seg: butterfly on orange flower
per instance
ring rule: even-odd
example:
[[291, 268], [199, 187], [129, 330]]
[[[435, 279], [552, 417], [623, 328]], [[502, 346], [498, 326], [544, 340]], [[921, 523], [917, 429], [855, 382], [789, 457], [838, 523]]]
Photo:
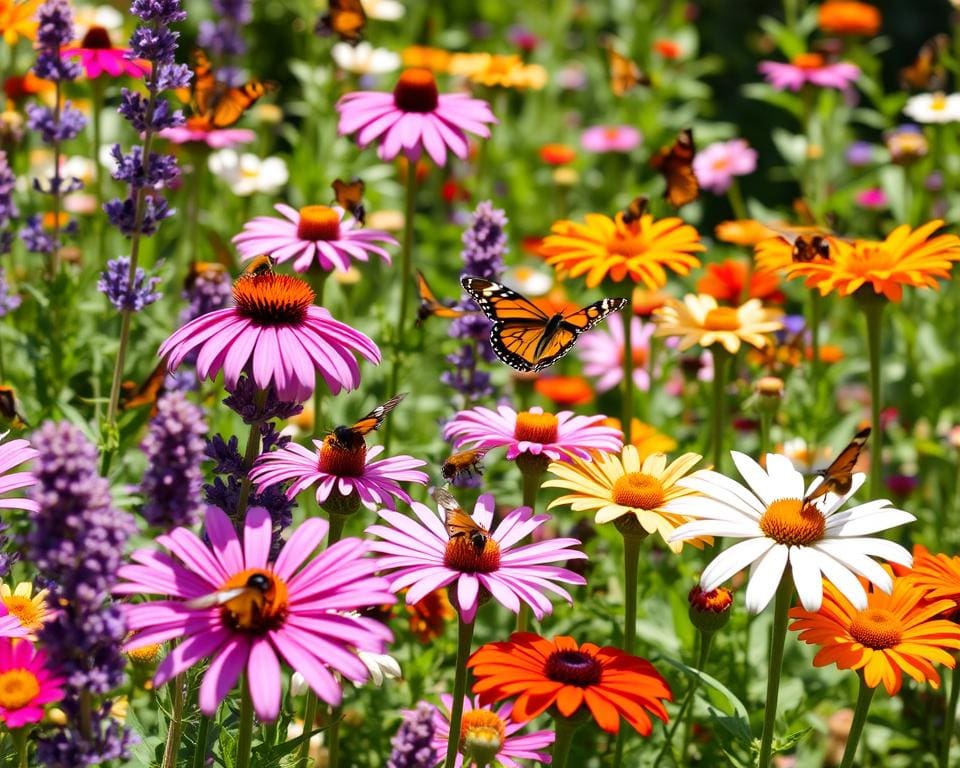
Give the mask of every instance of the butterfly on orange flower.
[[487, 454], [487, 449], [469, 449], [454, 453], [445, 460], [441, 467], [441, 475], [448, 481], [452, 482], [461, 478], [468, 478], [474, 475], [482, 475], [481, 459]]
[[153, 370], [142, 384], [138, 385], [132, 381], [124, 381], [121, 385], [121, 393], [120, 406], [123, 411], [133, 410], [147, 405], [151, 405], [151, 416], [155, 415], [158, 400], [165, 391], [165, 380], [167, 373], [166, 361], [161, 361]]
[[615, 96], [621, 97], [638, 86], [648, 86], [652, 83], [650, 79], [634, 61], [616, 50], [611, 42], [607, 42], [606, 47], [610, 72], [610, 84], [611, 90]]
[[315, 29], [315, 35], [324, 36], [337, 35], [340, 40], [355, 46], [362, 40], [367, 18], [361, 0], [329, 0], [328, 11], [318, 19]]
[[471, 314], [469, 310], [458, 309], [442, 302], [438, 299], [421, 271], [417, 269], [416, 276], [417, 288], [420, 301], [415, 325], [419, 327], [425, 320], [432, 316], [441, 318], [452, 319]]
[[501, 284], [477, 277], [464, 276], [460, 283], [486, 316], [493, 322], [490, 339], [494, 351], [500, 360], [514, 369], [526, 372], [544, 370], [570, 351], [581, 334], [595, 326], [613, 312], [617, 311], [628, 303], [625, 298], [606, 298], [567, 314], [558, 312], [550, 316], [524, 296]]
[[866, 427], [857, 433], [848, 445], [826, 469], [818, 471], [818, 475], [823, 478], [823, 482], [806, 495], [803, 501], [804, 505], [830, 492], [841, 495], [849, 492], [852, 486], [853, 472], [859, 456], [871, 433], [871, 427]]
[[650, 166], [664, 177], [666, 184], [664, 198], [673, 206], [678, 208], [693, 202], [699, 197], [700, 186], [693, 169], [693, 161], [696, 153], [692, 129], [683, 129], [671, 146], [661, 148], [650, 160]]
[[471, 543], [477, 554], [482, 553], [490, 535], [488, 531], [477, 523], [462, 509], [457, 501], [449, 492], [442, 488], [432, 488], [430, 494], [444, 513], [445, 528], [450, 540], [462, 537]]
[[334, 180], [331, 186], [334, 192], [336, 204], [351, 214], [362, 227], [365, 223], [365, 208], [362, 202], [365, 186], [364, 180], [356, 177], [349, 182], [338, 179]]
[[345, 450], [352, 451], [359, 450], [365, 443], [364, 437], [381, 426], [388, 414], [397, 407], [405, 397], [407, 393], [400, 393], [376, 408], [351, 425], [336, 426], [331, 433], [332, 440]]
[[276, 90], [276, 84], [255, 80], [251, 80], [240, 86], [230, 86], [219, 81], [207, 56], [203, 51], [197, 50], [194, 54], [195, 64], [193, 85], [191, 91], [192, 116], [187, 123], [195, 127], [201, 127], [207, 130], [228, 128], [237, 122], [250, 107], [265, 94]]
[[945, 34], [941, 33], [928, 40], [922, 45], [914, 62], [900, 70], [899, 77], [901, 88], [922, 91], [936, 91], [945, 89], [946, 83], [946, 70], [942, 60], [943, 54], [949, 50], [950, 38]]
[[638, 220], [647, 212], [649, 201], [648, 197], [640, 195], [634, 198], [622, 212], [622, 219], [625, 224], [630, 224]]

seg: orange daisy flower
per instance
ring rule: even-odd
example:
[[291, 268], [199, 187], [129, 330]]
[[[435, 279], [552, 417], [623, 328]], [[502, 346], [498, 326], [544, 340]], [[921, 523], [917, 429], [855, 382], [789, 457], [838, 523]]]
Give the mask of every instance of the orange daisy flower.
[[[743, 293], [744, 284], [747, 279], [748, 269], [744, 262], [736, 259], [727, 259], [721, 262], [706, 265], [706, 274], [697, 281], [696, 288], [698, 293], [710, 295], [722, 302], [739, 304]], [[750, 283], [749, 298], [766, 299], [775, 302], [781, 302], [784, 297], [778, 288], [778, 279], [775, 273], [767, 271], [758, 271], [750, 274]]]
[[[857, 610], [835, 586], [825, 580], [822, 608], [816, 613], [798, 607], [790, 610], [789, 615], [795, 620], [790, 628], [800, 631], [799, 640], [822, 647], [813, 660], [816, 667], [836, 664], [838, 668], [862, 671], [864, 680], [869, 687], [875, 688], [882, 683], [891, 696], [899, 692], [904, 672], [919, 683], [928, 682], [935, 688], [939, 687], [940, 677], [933, 664], [941, 664], [952, 669], [957, 661], [951, 652], [960, 648], [960, 626], [937, 616], [955, 605], [951, 600], [927, 601], [924, 592], [905, 578], [895, 578], [891, 595], [877, 590], [868, 591], [868, 601], [866, 610]], [[861, 583], [867, 588], [867, 582], [861, 578]]]
[[955, 556], [951, 557], [942, 553], [934, 555], [921, 545], [915, 545], [913, 550], [914, 558], [913, 568], [902, 577], [911, 584], [924, 592], [928, 600], [950, 599], [953, 603], [952, 610], [960, 606], [960, 557]]
[[567, 220], [556, 222], [540, 248], [547, 262], [571, 277], [586, 275], [586, 286], [594, 288], [607, 278], [619, 283], [628, 277], [635, 282], [641, 282], [652, 291], [663, 287], [667, 280], [666, 268], [684, 276], [701, 264], [694, 254], [706, 250], [696, 229], [674, 216], [657, 220], [647, 213], [631, 223], [624, 222], [622, 213], [617, 213], [614, 219], [599, 213], [587, 214], [583, 224]]
[[3, 35], [4, 42], [10, 46], [15, 46], [21, 36], [30, 40], [35, 40], [38, 25], [36, 18], [37, 11], [42, 0], [25, 0], [25, 2], [15, 2], [15, 0], [0, 0], [0, 31]]
[[585, 706], [600, 727], [610, 733], [618, 733], [621, 716], [642, 735], [648, 736], [653, 728], [649, 713], [667, 723], [667, 713], [662, 701], [672, 701], [672, 694], [665, 680], [650, 662], [613, 647], [600, 647], [592, 643], [577, 644], [571, 637], [561, 636], [548, 640], [532, 633], [513, 633], [509, 641], [486, 644], [476, 651], [468, 662], [476, 680], [473, 689], [484, 704], [499, 701], [517, 695], [512, 712], [514, 721], [527, 722], [554, 705], [563, 717], [572, 717]]
[[829, 0], [818, 8], [818, 25], [820, 30], [828, 34], [874, 36], [879, 32], [882, 19], [881, 14], [878, 8], [867, 3], [850, 0]]

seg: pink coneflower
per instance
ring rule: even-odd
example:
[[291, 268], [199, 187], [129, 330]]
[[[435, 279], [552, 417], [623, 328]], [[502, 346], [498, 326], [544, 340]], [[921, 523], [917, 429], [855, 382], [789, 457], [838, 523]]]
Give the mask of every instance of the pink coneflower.
[[723, 194], [730, 188], [736, 176], [748, 175], [756, 170], [757, 154], [744, 139], [735, 139], [727, 141], [715, 142], [697, 153], [693, 162], [694, 173], [702, 187], [718, 195]]
[[582, 542], [572, 538], [557, 538], [517, 547], [516, 543], [525, 539], [551, 518], [547, 515], [534, 515], [527, 506], [514, 509], [492, 530], [495, 503], [492, 494], [484, 494], [478, 499], [472, 518], [487, 533], [481, 541], [466, 535], [450, 536], [445, 528], [443, 512], [437, 513], [419, 502], [412, 502], [411, 508], [417, 519], [394, 511], [382, 510], [377, 514], [390, 525], [372, 525], [365, 532], [383, 539], [372, 543], [371, 550], [385, 555], [377, 560], [378, 571], [393, 571], [387, 576], [395, 592], [408, 588], [405, 601], [412, 606], [437, 588], [451, 585], [451, 599], [458, 606], [462, 622], [473, 623], [478, 606], [489, 596], [513, 612], [519, 613], [521, 601], [527, 603], [538, 620], [553, 610], [546, 593], [550, 591], [572, 603], [572, 596], [554, 582], [581, 585], [586, 581], [570, 570], [549, 564], [587, 557], [584, 553], [570, 548]]
[[361, 383], [355, 353], [375, 364], [381, 360], [377, 346], [366, 335], [334, 319], [327, 309], [313, 305], [315, 294], [304, 280], [271, 272], [237, 279], [232, 289], [235, 306], [213, 311], [192, 320], [173, 333], [160, 347], [159, 356], [168, 357], [168, 369], [173, 372], [192, 350], [199, 349], [196, 365], [199, 378], [215, 378], [222, 367], [227, 388], [234, 388], [241, 373], [248, 370], [259, 389], [264, 390], [273, 385], [279, 399], [290, 402], [303, 402], [313, 394], [317, 371], [321, 374], [332, 393], [354, 389]]
[[[37, 451], [24, 439], [15, 439], [8, 442], [0, 443], [0, 494], [29, 487], [35, 484], [35, 479], [32, 473], [28, 471], [23, 471], [6, 474], [12, 469], [37, 457]], [[22, 497], [0, 498], [0, 509], [18, 509], [28, 511], [36, 511], [37, 503], [30, 499]]]
[[373, 229], [360, 229], [354, 219], [344, 220], [344, 209], [319, 205], [311, 205], [297, 210], [285, 204], [276, 204], [275, 208], [284, 218], [259, 216], [246, 223], [242, 232], [232, 239], [244, 261], [263, 254], [271, 255], [279, 264], [293, 259], [293, 269], [298, 272], [307, 272], [315, 262], [323, 271], [337, 270], [347, 273], [352, 259], [367, 262], [371, 253], [378, 255], [390, 264], [390, 254], [376, 243], [395, 246], [398, 242], [386, 232]]
[[[481, 706], [477, 700], [465, 696], [461, 728], [461, 748], [456, 757], [456, 767], [460, 768], [464, 763], [465, 755], [472, 758], [471, 765], [481, 763], [501, 765], [505, 768], [522, 768], [518, 760], [529, 760], [548, 765], [551, 761], [550, 753], [546, 751], [555, 739], [555, 732], [543, 730], [524, 735], [515, 735], [527, 724], [514, 722], [511, 717], [514, 703], [508, 702], [495, 709], [491, 705]], [[437, 754], [442, 756], [446, 750], [450, 728], [449, 720], [453, 697], [447, 693], [440, 696], [443, 707], [434, 709], [433, 722], [434, 731], [432, 741]], [[443, 763], [442, 759], [438, 759], [437, 765]]]
[[225, 128], [212, 128], [192, 125], [189, 119], [185, 125], [168, 128], [159, 131], [158, 135], [176, 144], [204, 144], [211, 149], [223, 149], [253, 142], [256, 138], [256, 133], [249, 129]]
[[506, 456], [509, 461], [524, 453], [543, 455], [552, 460], [565, 460], [572, 455], [589, 460], [591, 450], [618, 452], [622, 447], [622, 434], [617, 430], [603, 425], [605, 415], [581, 416], [565, 411], [554, 414], [544, 412], [539, 406], [519, 413], [506, 405], [499, 405], [496, 411], [480, 406], [458, 412], [443, 428], [444, 439], [455, 438], [455, 446], [488, 449], [503, 446], [508, 448]]
[[855, 199], [856, 204], [867, 209], [879, 210], [888, 207], [889, 201], [886, 194], [882, 188], [878, 187], [872, 187], [860, 191], [856, 194]]
[[586, 129], [581, 136], [581, 143], [584, 149], [590, 152], [600, 153], [619, 152], [629, 152], [636, 148], [642, 142], [642, 135], [638, 130], [628, 125], [616, 125], [606, 126], [600, 125]]
[[286, 491], [288, 498], [293, 498], [304, 489], [316, 485], [316, 502], [322, 506], [333, 495], [348, 497], [355, 494], [366, 508], [374, 510], [381, 505], [395, 510], [394, 497], [409, 505], [411, 499], [400, 486], [399, 482], [411, 482], [426, 485], [429, 476], [415, 468], [424, 466], [427, 462], [404, 455], [373, 461], [384, 449], [382, 445], [367, 449], [363, 443], [356, 451], [342, 445], [331, 435], [322, 440], [313, 440], [315, 451], [293, 442], [278, 450], [262, 454], [249, 474], [259, 490], [290, 480], [295, 480]]
[[418, 161], [424, 148], [439, 167], [445, 165], [448, 149], [461, 158], [466, 158], [468, 153], [467, 131], [486, 139], [490, 135], [487, 125], [497, 122], [486, 102], [462, 93], [439, 94], [433, 74], [427, 69], [408, 69], [401, 74], [392, 93], [365, 91], [345, 94], [336, 105], [340, 115], [338, 131], [342, 136], [357, 133], [357, 143], [362, 148], [379, 139], [378, 156], [384, 160], [391, 160], [401, 152], [412, 162]]
[[[153, 682], [158, 686], [205, 659], [211, 659], [199, 691], [200, 710], [210, 717], [244, 671], [255, 711], [260, 720], [273, 721], [279, 713], [281, 698], [281, 658], [302, 675], [319, 698], [334, 706], [340, 704], [342, 691], [334, 672], [356, 683], [364, 682], [370, 673], [355, 651], [382, 653], [392, 634], [379, 621], [343, 612], [396, 602], [384, 579], [376, 575], [377, 561], [367, 557], [368, 543], [355, 538], [343, 539], [307, 561], [326, 536], [329, 524], [321, 518], [309, 518], [297, 528], [271, 564], [272, 519], [261, 506], [248, 510], [241, 542], [228, 516], [216, 507], [207, 507], [205, 529], [209, 545], [184, 526], [156, 539], [171, 555], [148, 549], [137, 550], [131, 557], [135, 564], [123, 566], [118, 573], [124, 581], [113, 591], [128, 595], [162, 595], [165, 599], [124, 605], [128, 626], [135, 634], [125, 647], [127, 651], [177, 638], [179, 644], [159, 665]], [[245, 610], [233, 601], [207, 607], [199, 606], [213, 594], [245, 589], [257, 589], [256, 610]]]
[[[623, 381], [623, 367], [625, 352], [623, 319], [618, 315], [609, 317], [605, 328], [594, 329], [583, 335], [577, 349], [578, 356], [584, 363], [583, 374], [589, 377], [599, 377], [595, 388], [600, 392], [606, 392], [618, 386]], [[633, 377], [636, 387], [644, 391], [649, 390], [650, 380], [648, 365], [650, 340], [655, 329], [654, 323], [643, 323], [639, 317], [633, 316], [631, 320], [631, 341], [633, 364]]]
[[0, 640], [0, 721], [10, 730], [42, 721], [44, 714], [44, 705], [56, 702], [63, 698], [63, 679], [54, 675], [47, 667], [47, 658], [44, 652], [35, 648], [31, 642], [24, 640], [12, 640], [3, 636]]
[[839, 90], [845, 90], [860, 77], [860, 68], [850, 62], [839, 62], [828, 65], [821, 54], [811, 53], [805, 53], [795, 56], [789, 63], [770, 61], [759, 62], [758, 69], [776, 90], [785, 90], [798, 91], [806, 84]]
[[115, 78], [125, 75], [135, 78], [142, 78], [150, 72], [150, 66], [147, 62], [127, 59], [129, 49], [113, 47], [108, 31], [104, 27], [92, 26], [84, 36], [79, 46], [65, 48], [61, 50], [61, 57], [78, 57], [87, 79], [96, 79], [105, 74]]

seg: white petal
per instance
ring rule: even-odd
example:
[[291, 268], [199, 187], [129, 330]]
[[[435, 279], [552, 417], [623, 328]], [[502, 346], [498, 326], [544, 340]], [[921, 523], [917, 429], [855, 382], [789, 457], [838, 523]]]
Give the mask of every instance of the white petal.
[[785, 497], [778, 490], [776, 485], [757, 462], [745, 454], [735, 451], [731, 451], [731, 455], [738, 470], [743, 478], [765, 506], [769, 506], [774, 500]]
[[847, 546], [856, 540], [823, 540], [816, 544], [817, 549], [828, 553], [856, 574], [865, 578], [876, 585], [884, 591], [889, 593], [892, 588], [892, 579], [889, 575], [878, 563], [859, 551], [859, 547]]
[[737, 543], [719, 554], [704, 570], [701, 576], [701, 588], [707, 591], [712, 591], [738, 572], [751, 565], [757, 558], [761, 557], [772, 547], [777, 546], [770, 539], [758, 537]]
[[714, 498], [699, 496], [690, 496], [674, 499], [664, 505], [664, 509], [672, 513], [696, 518], [736, 523], [742, 523], [752, 525], [757, 530], [757, 518]]
[[794, 468], [792, 462], [785, 456], [777, 454], [767, 454], [766, 461], [766, 469], [771, 484], [778, 495], [777, 498], [802, 498], [804, 494], [804, 482], [803, 475]]
[[668, 539], [669, 543], [706, 536], [739, 538], [756, 537], [762, 535], [755, 523], [747, 523], [739, 524], [731, 522], [708, 520], [702, 520], [684, 524], [678, 527]]
[[822, 578], [817, 557], [813, 549], [803, 546], [792, 546], [789, 551], [793, 580], [804, 609], [813, 612], [817, 611], [821, 608], [823, 589]]
[[862, 536], [883, 531], [912, 522], [916, 519], [912, 514], [895, 508], [882, 508], [882, 505], [890, 503], [885, 500], [879, 500], [846, 511], [828, 518], [826, 528], [830, 537], [841, 537]]
[[819, 566], [825, 579], [835, 586], [858, 610], [865, 610], [867, 606], [867, 595], [860, 581], [848, 568], [831, 556], [814, 545], [811, 549], [815, 552]]
[[752, 565], [745, 601], [748, 612], [758, 614], [767, 606], [777, 590], [784, 575], [784, 571], [788, 557], [788, 549], [785, 545], [776, 544]]
[[735, 481], [711, 470], [701, 470], [677, 482], [678, 486], [695, 490], [720, 501], [757, 519], [765, 512], [766, 508], [748, 489]]

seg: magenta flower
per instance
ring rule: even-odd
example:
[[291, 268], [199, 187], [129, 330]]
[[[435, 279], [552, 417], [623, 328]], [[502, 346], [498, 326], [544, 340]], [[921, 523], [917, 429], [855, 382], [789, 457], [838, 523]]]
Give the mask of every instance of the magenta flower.
[[697, 153], [693, 162], [694, 173], [702, 187], [718, 195], [723, 194], [730, 188], [736, 176], [747, 175], [755, 171], [757, 162], [757, 153], [744, 139], [734, 139], [727, 141], [715, 142]]
[[[460, 768], [464, 762], [464, 753], [475, 758], [477, 763], [481, 760], [507, 768], [522, 768], [516, 760], [530, 760], [546, 765], [551, 763], [551, 756], [547, 750], [554, 741], [555, 732], [544, 730], [524, 735], [515, 735], [529, 723], [517, 723], [511, 719], [513, 702], [506, 702], [494, 710], [493, 705], [481, 706], [478, 700], [465, 696], [461, 732], [462, 747], [456, 758], [456, 767]], [[432, 743], [439, 756], [445, 755], [450, 729], [449, 720], [453, 697], [447, 693], [440, 696], [443, 708], [434, 708], [433, 724], [434, 728]], [[444, 761], [438, 758], [437, 766]]]
[[429, 476], [415, 468], [424, 466], [427, 462], [404, 455], [373, 461], [384, 450], [383, 446], [374, 446], [368, 450], [365, 445], [358, 450], [351, 450], [340, 445], [331, 435], [323, 440], [313, 440], [316, 452], [291, 441], [284, 448], [261, 455], [250, 472], [250, 478], [257, 486], [258, 492], [268, 487], [290, 480], [295, 480], [286, 491], [288, 498], [293, 498], [304, 489], [316, 484], [316, 502], [322, 506], [334, 494], [346, 497], [356, 494], [363, 506], [373, 511], [380, 505], [395, 509], [394, 497], [409, 505], [411, 499], [400, 486], [399, 482], [411, 482], [426, 486]]
[[378, 255], [390, 264], [390, 254], [377, 244], [397, 245], [397, 241], [387, 233], [379, 230], [360, 228], [354, 219], [344, 221], [344, 211], [338, 207], [311, 205], [297, 210], [285, 204], [276, 204], [275, 208], [284, 218], [261, 216], [253, 219], [245, 224], [242, 232], [234, 237], [233, 241], [244, 260], [264, 254], [270, 255], [280, 264], [294, 259], [293, 270], [303, 273], [316, 263], [321, 269], [328, 272], [334, 269], [344, 272], [348, 271], [352, 259], [367, 262], [371, 253]]
[[[607, 318], [606, 328], [596, 328], [583, 335], [577, 348], [577, 354], [584, 364], [583, 370], [584, 376], [597, 377], [596, 390], [602, 393], [615, 388], [622, 382], [624, 373], [624, 327], [622, 318], [617, 315]], [[631, 320], [631, 340], [633, 364], [633, 379], [636, 387], [643, 391], [649, 390], [650, 380], [648, 365], [650, 341], [656, 326], [652, 323], [643, 323], [639, 317], [633, 316]]]
[[490, 134], [487, 125], [497, 122], [486, 102], [462, 93], [439, 94], [433, 74], [426, 69], [408, 69], [401, 74], [392, 93], [365, 91], [345, 94], [336, 105], [340, 115], [338, 131], [341, 135], [357, 134], [357, 143], [362, 149], [374, 141], [379, 141], [378, 154], [382, 160], [391, 160], [401, 152], [412, 162], [418, 161], [424, 148], [438, 166], [445, 165], [448, 149], [460, 158], [466, 158], [468, 153], [467, 131], [486, 139]]
[[212, 149], [223, 149], [253, 142], [257, 134], [251, 129], [221, 128], [223, 129], [192, 126], [189, 121], [184, 125], [162, 129], [157, 135], [179, 145], [186, 144], [203, 144]]
[[779, 91], [785, 90], [798, 91], [806, 84], [839, 90], [845, 90], [860, 77], [860, 68], [848, 62], [827, 63], [819, 53], [805, 53], [794, 57], [790, 63], [767, 61], [759, 62], [758, 69], [772, 86]]
[[[158, 686], [205, 659], [211, 660], [199, 690], [200, 710], [211, 717], [244, 671], [256, 715], [263, 721], [274, 721], [280, 711], [282, 678], [281, 659], [302, 675], [320, 699], [336, 707], [343, 693], [334, 672], [356, 683], [364, 682], [370, 673], [356, 651], [382, 652], [392, 633], [375, 619], [343, 613], [396, 601], [385, 580], [376, 575], [377, 561], [366, 556], [370, 545], [356, 538], [343, 539], [310, 558], [327, 534], [328, 522], [319, 518], [308, 518], [289, 538], [272, 564], [269, 559], [273, 529], [269, 513], [259, 506], [248, 510], [241, 542], [228, 516], [216, 507], [207, 507], [205, 529], [209, 545], [184, 526], [156, 539], [171, 555], [144, 548], [130, 556], [134, 563], [120, 568], [121, 583], [114, 590], [118, 595], [163, 595], [161, 600], [124, 605], [128, 626], [135, 634], [125, 648], [129, 650], [174, 639], [180, 641], [159, 665], [154, 680]], [[207, 606], [211, 595], [252, 587], [252, 578], [267, 584], [257, 610], [247, 610], [233, 602]]]
[[524, 453], [536, 455], [542, 454], [552, 460], [566, 460], [572, 455], [589, 461], [591, 449], [618, 453], [622, 447], [621, 431], [602, 425], [605, 415], [580, 416], [566, 410], [557, 414], [545, 413], [542, 408], [536, 407], [519, 413], [506, 405], [499, 405], [496, 411], [480, 406], [459, 412], [443, 427], [443, 437], [448, 440], [454, 437], [456, 447], [468, 445], [472, 448], [488, 449], [503, 446], [508, 448], [506, 458], [512, 460]]
[[359, 366], [353, 355], [357, 354], [375, 364], [380, 364], [380, 352], [372, 340], [362, 333], [334, 319], [327, 309], [313, 305], [315, 294], [303, 279], [269, 272], [236, 280], [232, 289], [235, 306], [213, 311], [195, 318], [174, 332], [160, 347], [159, 354], [168, 358], [169, 371], [174, 371], [192, 350], [200, 350], [195, 364], [200, 379], [214, 378], [222, 368], [227, 388], [234, 389], [241, 373], [248, 371], [261, 391], [273, 385], [280, 400], [301, 403], [312, 395], [318, 371], [333, 394], [354, 389], [360, 384]]
[[439, 514], [419, 502], [410, 504], [417, 520], [395, 511], [381, 510], [377, 513], [390, 525], [372, 525], [365, 531], [383, 540], [371, 543], [371, 550], [385, 555], [377, 560], [378, 571], [393, 571], [388, 577], [395, 592], [407, 588], [406, 601], [411, 606], [438, 588], [451, 585], [451, 595], [464, 622], [471, 623], [481, 602], [489, 595], [514, 613], [519, 613], [521, 600], [528, 604], [539, 621], [553, 609], [545, 593], [549, 591], [572, 603], [572, 597], [554, 582], [581, 585], [586, 581], [571, 570], [547, 564], [588, 557], [583, 552], [569, 548], [582, 543], [574, 538], [556, 538], [519, 547], [515, 546], [551, 518], [547, 515], [534, 515], [528, 506], [514, 509], [491, 531], [495, 503], [492, 494], [483, 494], [477, 501], [472, 520], [490, 534], [484, 537], [482, 550], [473, 538], [465, 535], [449, 536], [444, 524], [444, 512]]
[[47, 667], [48, 658], [44, 652], [35, 648], [31, 642], [24, 640], [12, 640], [4, 636], [0, 641], [0, 720], [9, 730], [40, 722], [44, 716], [44, 705], [60, 701], [64, 697], [63, 679], [55, 675]]
[[872, 187], [860, 191], [856, 194], [855, 199], [856, 204], [867, 209], [880, 210], [888, 207], [889, 201], [886, 194], [882, 188], [878, 187]]
[[106, 74], [114, 78], [125, 75], [135, 78], [144, 78], [150, 71], [150, 63], [140, 60], [128, 59], [129, 49], [113, 47], [107, 30], [99, 26], [93, 26], [86, 33], [79, 46], [67, 47], [61, 50], [61, 57], [78, 57], [87, 79], [96, 79]]
[[[6, 474], [12, 469], [35, 458], [38, 452], [24, 439], [15, 439], [8, 442], [0, 443], [0, 494], [29, 487], [35, 484], [35, 476], [29, 471], [23, 471]], [[37, 502], [23, 497], [6, 497], [0, 499], [0, 509], [18, 509], [28, 511], [34, 511], [38, 509]], [[0, 434], [0, 439], [4, 438], [5, 434]]]
[[636, 148], [642, 142], [642, 135], [638, 130], [628, 125], [619, 125], [607, 126], [599, 125], [586, 129], [581, 136], [581, 143], [584, 149], [590, 152], [600, 153], [617, 152], [629, 152]]

